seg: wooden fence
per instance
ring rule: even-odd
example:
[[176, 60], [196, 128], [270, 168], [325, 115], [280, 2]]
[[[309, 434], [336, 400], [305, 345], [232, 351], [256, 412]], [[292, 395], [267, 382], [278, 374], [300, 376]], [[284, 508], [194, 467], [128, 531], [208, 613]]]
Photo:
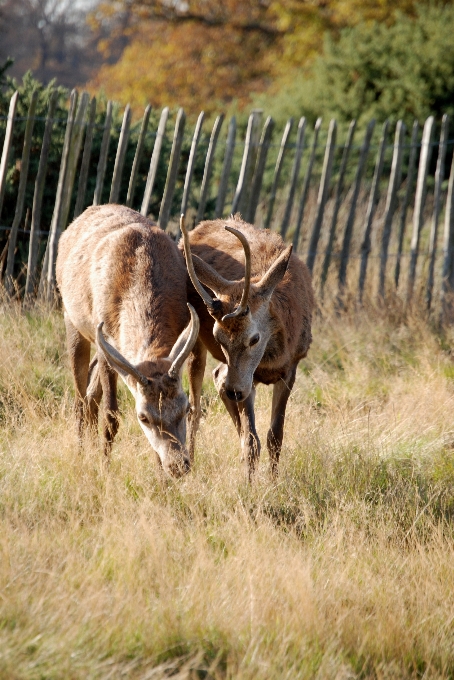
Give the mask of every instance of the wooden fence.
[[[125, 108], [110, 186], [109, 202], [122, 202], [148, 215], [166, 135], [172, 138], [164, 188], [158, 202], [157, 223], [178, 236], [177, 215], [189, 212], [193, 222], [238, 212], [248, 221], [280, 232], [284, 239], [291, 241], [314, 275], [315, 286], [321, 296], [330, 294], [341, 301], [349, 291], [360, 303], [365, 295], [382, 300], [398, 294], [406, 304], [416, 300], [430, 310], [447, 312], [454, 283], [454, 159], [448, 116], [437, 122], [429, 116], [421, 132], [417, 120], [409, 131], [400, 120], [392, 131], [387, 121], [380, 129], [372, 120], [357, 140], [355, 120], [344, 130], [332, 119], [325, 134], [320, 118], [310, 130], [303, 116], [296, 125], [289, 119], [280, 140], [273, 139], [274, 121], [255, 109], [249, 116], [244, 141], [234, 117], [227, 123], [221, 113], [216, 119], [210, 134], [203, 133], [204, 113], [197, 120], [187, 158], [181, 156], [187, 118], [181, 108], [176, 115], [173, 134], [167, 132], [170, 115], [168, 107], [162, 111], [156, 130], [149, 131], [150, 107], [146, 108], [140, 126], [126, 196], [119, 195], [131, 129], [131, 109]], [[8, 168], [15, 162], [20, 171], [13, 223], [0, 226], [4, 245], [0, 261], [4, 288], [8, 296], [22, 296], [29, 301], [38, 296], [52, 301], [55, 291], [55, 263], [59, 237], [69, 222], [91, 204], [99, 205], [107, 181], [106, 168], [112, 129], [112, 103], [108, 102], [102, 130], [94, 124], [97, 102], [86, 93], [71, 92], [58, 180], [50, 225], [42, 225], [41, 220], [49, 150], [51, 146], [57, 93], [50, 98], [36, 176], [28, 177], [37, 95], [31, 97], [20, 159], [10, 157], [18, 94], [11, 97], [0, 165], [0, 224]], [[102, 134], [93, 196], [87, 194], [87, 186], [94, 136]], [[207, 135], [202, 181], [194, 182], [194, 169], [202, 135]], [[155, 140], [150, 158], [143, 158], [144, 140], [151, 133]], [[27, 182], [34, 182], [33, 203], [26, 210], [25, 199]], [[175, 204], [175, 187], [184, 176], [181, 203]], [[444, 229], [439, 228], [444, 213]]]

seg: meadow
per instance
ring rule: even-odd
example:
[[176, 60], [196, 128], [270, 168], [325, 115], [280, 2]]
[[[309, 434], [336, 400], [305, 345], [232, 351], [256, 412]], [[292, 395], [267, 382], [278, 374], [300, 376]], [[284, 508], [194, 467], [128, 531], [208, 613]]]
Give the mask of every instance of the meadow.
[[[279, 479], [271, 482], [265, 449], [254, 484], [247, 484], [234, 428], [216, 394], [207, 371], [203, 397], [204, 413], [193, 472], [180, 480], [161, 479], [154, 456], [135, 419], [131, 398], [121, 389], [121, 423], [109, 467], [94, 442], [78, 450], [72, 410], [73, 388], [68, 367], [61, 311], [27, 310], [4, 304], [0, 314], [0, 679], [11, 680], [209, 678], [219, 679], [320, 678], [454, 678], [454, 331], [439, 331], [415, 312], [405, 315], [397, 309], [366, 308], [339, 316], [325, 308], [314, 320], [313, 344], [306, 360], [301, 362], [290, 402]], [[271, 388], [260, 387], [257, 399], [258, 431], [264, 443], [270, 414]]]

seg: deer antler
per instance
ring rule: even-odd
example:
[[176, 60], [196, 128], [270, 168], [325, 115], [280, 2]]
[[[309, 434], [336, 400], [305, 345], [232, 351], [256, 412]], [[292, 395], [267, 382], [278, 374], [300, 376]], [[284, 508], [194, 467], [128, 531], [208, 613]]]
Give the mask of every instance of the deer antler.
[[211, 311], [215, 311], [216, 308], [214, 299], [209, 295], [201, 284], [195, 272], [193, 263], [188, 234], [184, 221], [184, 214], [181, 214], [180, 221], [180, 229], [182, 234], [184, 250], [188, 272], [192, 283], [193, 283], [194, 287], [202, 298], [205, 304]]
[[97, 344], [103, 351], [110, 364], [121, 373], [125, 373], [130, 375], [135, 378], [135, 380], [145, 387], [149, 384], [149, 380], [130, 363], [125, 358], [122, 354], [106, 341], [103, 335], [102, 328], [105, 322], [101, 321], [97, 326], [96, 337]]
[[250, 287], [251, 271], [251, 254], [249, 242], [242, 232], [229, 226], [223, 227], [238, 238], [242, 244], [245, 254], [245, 280], [243, 294], [239, 306], [233, 312], [223, 316], [222, 321], [240, 316], [245, 314], [249, 311], [248, 304], [248, 300]]
[[[173, 378], [177, 378], [184, 362], [193, 348], [198, 336], [200, 325], [199, 318], [193, 307], [188, 302], [187, 304], [190, 312], [191, 318], [189, 326], [189, 333], [183, 348], [174, 360], [168, 372], [169, 377]], [[174, 347], [175, 348], [179, 343], [181, 335]], [[187, 330], [185, 328], [184, 334]]]

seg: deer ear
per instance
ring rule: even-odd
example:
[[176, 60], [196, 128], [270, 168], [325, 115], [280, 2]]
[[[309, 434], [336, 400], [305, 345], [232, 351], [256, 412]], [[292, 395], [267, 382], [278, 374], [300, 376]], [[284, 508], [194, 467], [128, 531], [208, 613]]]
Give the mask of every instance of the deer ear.
[[262, 297], [271, 297], [272, 294], [277, 285], [281, 282], [286, 272], [292, 251], [292, 245], [290, 245], [282, 252], [259, 282], [255, 285], [255, 289], [258, 295]]
[[194, 268], [197, 276], [201, 283], [213, 291], [216, 296], [218, 297], [223, 294], [227, 294], [232, 285], [231, 282], [225, 279], [219, 274], [210, 265], [194, 254], [192, 256]]

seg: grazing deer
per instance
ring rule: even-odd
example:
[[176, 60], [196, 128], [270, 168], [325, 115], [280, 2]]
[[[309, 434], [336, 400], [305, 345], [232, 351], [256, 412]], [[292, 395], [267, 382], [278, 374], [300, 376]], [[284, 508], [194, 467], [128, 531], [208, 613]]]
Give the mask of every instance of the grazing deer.
[[[188, 400], [181, 383], [182, 366], [197, 340], [199, 321], [194, 309], [187, 304], [186, 271], [184, 260], [175, 243], [161, 230], [135, 211], [118, 205], [104, 205], [89, 208], [72, 223], [60, 238], [56, 268], [58, 284], [63, 300], [69, 356], [76, 389], [76, 414], [80, 439], [87, 426], [97, 429], [98, 406], [104, 394], [104, 451], [108, 456], [118, 427], [117, 376], [121, 377], [133, 395], [139, 424], [156, 453], [164, 470], [175, 477], [189, 471], [190, 461], [185, 447]], [[96, 343], [97, 352], [90, 365], [90, 343]], [[186, 327], [189, 306], [191, 321]], [[104, 336], [104, 328], [110, 337], [108, 342]]]
[[[200, 319], [200, 336], [189, 357], [188, 368], [192, 411], [189, 420], [189, 454], [193, 459], [195, 438], [201, 414], [200, 399], [207, 350], [221, 363], [213, 372], [215, 385], [235, 425], [240, 438], [243, 456], [246, 461], [249, 477], [253, 475], [260, 453], [260, 443], [255, 426], [254, 402], [256, 383], [273, 384], [272, 416], [267, 441], [272, 476], [276, 476], [283, 437], [286, 405], [294, 383], [298, 362], [306, 356], [311, 342], [311, 322], [314, 300], [310, 274], [305, 264], [292, 253], [292, 246], [286, 247], [279, 235], [246, 223], [237, 215], [228, 219], [202, 222], [188, 234], [182, 216], [180, 224], [183, 237], [180, 246], [184, 249], [189, 276], [193, 285], [188, 288], [188, 298], [197, 309]], [[215, 295], [208, 293], [204, 286]]]

